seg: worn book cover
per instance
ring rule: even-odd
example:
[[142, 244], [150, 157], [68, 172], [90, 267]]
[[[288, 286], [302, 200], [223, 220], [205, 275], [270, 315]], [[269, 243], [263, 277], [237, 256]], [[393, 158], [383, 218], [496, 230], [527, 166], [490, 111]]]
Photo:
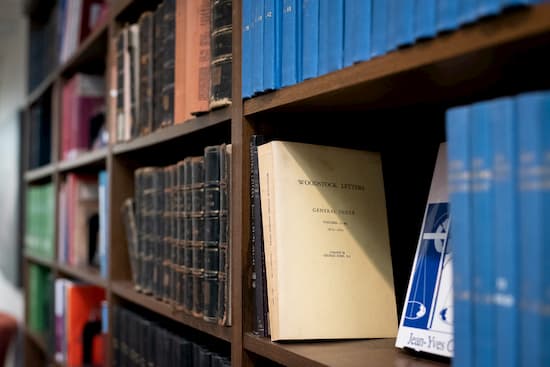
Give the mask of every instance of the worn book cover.
[[447, 154], [446, 143], [442, 143], [439, 149], [431, 184], [422, 226], [412, 270], [396, 342], [396, 346], [431, 353], [448, 357], [452, 357], [453, 347], [453, 305], [452, 282], [452, 252], [449, 234], [449, 228], [450, 222], [447, 183]]
[[258, 147], [259, 178], [264, 239], [270, 331], [272, 340], [364, 338], [395, 337], [397, 330], [397, 317], [381, 161], [379, 153], [326, 146], [278, 141], [273, 141]]

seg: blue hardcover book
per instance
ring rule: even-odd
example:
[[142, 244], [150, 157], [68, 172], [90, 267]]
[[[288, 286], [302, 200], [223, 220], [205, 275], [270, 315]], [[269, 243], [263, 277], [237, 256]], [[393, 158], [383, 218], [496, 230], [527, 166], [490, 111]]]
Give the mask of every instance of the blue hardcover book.
[[414, 19], [414, 39], [423, 39], [432, 38], [436, 36], [437, 30], [436, 26], [437, 4], [436, 0], [415, 0]]
[[252, 96], [252, 74], [251, 70], [252, 64], [252, 34], [251, 30], [252, 26], [252, 0], [242, 0], [242, 98], [248, 98]]
[[470, 144], [471, 128], [471, 106], [457, 106], [446, 111], [446, 129], [448, 152], [448, 174], [450, 213], [452, 223], [450, 236], [453, 244], [453, 287], [454, 309], [454, 340], [453, 365], [465, 367], [473, 366], [473, 337], [472, 276], [472, 261], [473, 255], [471, 229], [471, 148]]
[[264, 38], [264, 0], [253, 0], [253, 18], [254, 26], [252, 30], [252, 47], [253, 51], [252, 64], [252, 92], [255, 94], [262, 92], [264, 84], [263, 82], [264, 50], [263, 42]]
[[519, 190], [520, 280], [520, 359], [520, 366], [541, 366], [542, 346], [542, 327], [537, 309], [539, 307], [542, 294], [542, 262], [543, 248], [542, 227], [547, 224], [542, 221], [542, 207], [541, 192], [537, 173], [541, 163], [542, 142], [540, 138], [542, 119], [543, 93], [526, 93], [517, 97], [519, 166], [518, 184]]
[[472, 244], [475, 251], [472, 255], [473, 263], [474, 347], [474, 366], [493, 366], [495, 361], [495, 345], [494, 341], [495, 319], [493, 299], [495, 293], [494, 278], [494, 186], [492, 175], [492, 166], [493, 144], [491, 132], [491, 111], [493, 101], [484, 101], [472, 105], [472, 131], [471, 135], [472, 163]]
[[103, 170], [99, 172], [98, 183], [99, 183], [98, 190], [99, 223], [99, 231], [98, 235], [99, 239], [98, 252], [100, 272], [101, 276], [108, 279], [108, 255], [109, 251], [107, 230], [109, 213], [108, 212], [108, 175], [107, 171]]
[[282, 75], [281, 84], [283, 87], [292, 85], [298, 83], [301, 79], [299, 72], [299, 65], [301, 69], [301, 62], [300, 58], [301, 52], [300, 42], [299, 41], [301, 37], [300, 24], [300, 13], [299, 8], [300, 0], [282, 0], [282, 65], [281, 63]]
[[415, 4], [414, 0], [388, 0], [389, 7], [388, 14], [389, 17], [388, 22], [388, 52], [402, 46], [411, 44], [414, 40], [414, 15], [415, 11], [414, 6]]
[[370, 58], [371, 46], [370, 48], [371, 38], [371, 22], [372, 0], [345, 0], [344, 7], [344, 66], [349, 66], [357, 62], [365, 61]]
[[517, 223], [518, 219], [517, 210], [518, 210], [516, 185], [517, 169], [517, 145], [516, 112], [514, 99], [510, 97], [496, 99], [491, 106], [491, 127], [494, 144], [493, 159], [495, 207], [494, 222], [495, 226], [494, 243], [498, 247], [495, 252], [495, 277], [496, 293], [495, 297], [496, 317], [496, 327], [495, 331], [496, 345], [496, 367], [518, 366], [519, 360], [518, 350], [519, 336], [519, 321], [518, 306], [519, 286], [518, 269], [519, 247]]
[[501, 3], [500, 5], [501, 0], [477, 0], [477, 18], [481, 18], [483, 17], [495, 15], [499, 13], [501, 9]]
[[506, 8], [516, 6], [521, 6], [539, 3], [545, 0], [501, 0], [500, 2], [501, 4], [501, 8]]
[[542, 160], [541, 178], [540, 183], [543, 208], [541, 222], [546, 224], [542, 226], [543, 231], [542, 235], [543, 253], [540, 259], [542, 262], [542, 272], [541, 276], [542, 280], [542, 289], [540, 293], [542, 298], [541, 302], [540, 313], [542, 328], [542, 333], [538, 342], [545, 346], [541, 348], [541, 366], [550, 366], [550, 348], [548, 348], [548, 342], [550, 339], [550, 226], [547, 224], [550, 223], [550, 122], [550, 93], [546, 92], [544, 95], [541, 120], [539, 121], [541, 146], [542, 150], [540, 155]]
[[478, 0], [462, 0], [459, 2], [458, 17], [458, 22], [460, 25], [470, 23], [476, 20], [478, 16], [477, 8], [478, 4]]
[[263, 60], [264, 64], [263, 71], [263, 90], [274, 90], [280, 88], [281, 84], [281, 10], [282, 12], [281, 0], [265, 0], [264, 9], [264, 51]]
[[372, 0], [372, 4], [371, 47], [371, 57], [375, 57], [385, 55], [388, 49], [387, 39], [388, 17], [388, 0]]
[[458, 22], [459, 6], [460, 2], [455, 0], [437, 0], [437, 32], [446, 32], [454, 30], [458, 27]]
[[318, 77], [319, 55], [319, 0], [302, 0], [302, 10], [303, 22], [302, 20], [303, 36], [302, 60], [303, 66], [303, 80]]
[[448, 229], [452, 225], [449, 213], [448, 191], [447, 144], [442, 142], [439, 148], [421, 229], [405, 302], [396, 341], [396, 346], [402, 348], [407, 347], [415, 350], [439, 355], [452, 358], [453, 346], [453, 310], [452, 267], [453, 251]]
[[343, 68], [343, 51], [344, 29], [344, 0], [320, 0], [319, 20], [320, 24], [319, 43], [319, 76], [339, 69]]

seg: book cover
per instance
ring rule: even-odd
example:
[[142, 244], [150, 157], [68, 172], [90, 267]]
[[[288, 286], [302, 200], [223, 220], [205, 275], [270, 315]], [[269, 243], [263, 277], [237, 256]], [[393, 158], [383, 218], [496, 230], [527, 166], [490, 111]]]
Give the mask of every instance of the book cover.
[[272, 341], [284, 340], [395, 337], [397, 330], [397, 317], [380, 153], [334, 147], [281, 141], [273, 141], [258, 147], [259, 174], [269, 310], [269, 324]]
[[303, 0], [302, 4], [303, 8], [302, 12], [303, 18], [302, 24], [303, 30], [302, 32], [303, 36], [302, 61], [303, 79], [309, 79], [318, 76], [319, 52], [319, 34], [320, 30], [319, 17], [319, 6], [320, 0]]
[[453, 0], [439, 0], [437, 3], [437, 32], [445, 32], [453, 30], [458, 27], [458, 18], [459, 6], [460, 2]]
[[99, 174], [98, 182], [99, 184], [98, 188], [99, 224], [99, 249], [98, 247], [100, 275], [106, 279], [108, 278], [108, 267], [109, 261], [108, 257], [109, 251], [108, 226], [108, 217], [109, 213], [108, 206], [109, 201], [108, 196], [109, 189], [108, 186], [108, 174], [106, 170], [102, 170]]
[[436, 33], [437, 9], [437, 0], [415, 0], [414, 8], [414, 27], [413, 31], [414, 35], [414, 39], [419, 40], [431, 38], [435, 37]]
[[466, 24], [474, 21], [477, 17], [477, 6], [478, 0], [464, 0], [459, 2], [458, 17], [458, 23], [462, 25], [462, 24]]
[[372, 0], [372, 8], [371, 53], [371, 57], [383, 56], [388, 50], [387, 38], [388, 16], [388, 4], [387, 0]]
[[232, 87], [232, 9], [232, 0], [214, 0], [212, 6], [211, 62], [211, 84], [210, 107], [212, 109], [225, 106], [231, 103]]
[[415, 11], [414, 7], [415, 3], [414, 0], [388, 0], [389, 8], [388, 33], [388, 50], [393, 50], [412, 43], [414, 39], [414, 19], [413, 15]]
[[242, 42], [242, 61], [241, 65], [242, 83], [242, 98], [248, 98], [252, 96], [252, 80], [250, 70], [252, 63], [251, 61], [252, 57], [252, 19], [252, 0], [242, 0], [242, 32], [241, 36]]
[[265, 0], [264, 8], [263, 59], [263, 91], [275, 90], [281, 87], [281, 18], [282, 12], [281, 0]]
[[[301, 65], [301, 44], [300, 13], [298, 5], [302, 0], [282, 0], [282, 17], [281, 64], [282, 75], [281, 84], [283, 87], [293, 85], [300, 81], [301, 77], [300, 73]], [[298, 66], [300, 62], [300, 69]]]
[[451, 230], [451, 235], [454, 246], [453, 265], [454, 329], [454, 342], [453, 363], [462, 366], [473, 366], [473, 350], [472, 331], [473, 327], [472, 284], [472, 260], [473, 254], [471, 228], [471, 176], [470, 121], [471, 107], [466, 105], [450, 108], [446, 113], [446, 128], [448, 152], [448, 177], [450, 208], [451, 215], [453, 222]]
[[419, 238], [408, 287], [396, 342], [396, 346], [448, 357], [453, 357], [453, 307], [452, 264], [453, 253], [451, 239], [449, 233], [451, 222], [449, 207], [447, 176], [447, 143], [442, 143], [439, 148], [433, 174]]
[[342, 68], [344, 59], [344, 0], [320, 0], [319, 7], [319, 64], [318, 68], [319, 76]]
[[263, 80], [264, 72], [264, 55], [265, 51], [264, 46], [264, 1], [253, 1], [253, 12], [254, 24], [252, 34], [252, 47], [253, 53], [251, 70], [247, 72], [252, 72], [252, 90], [253, 94], [261, 93], [264, 89], [264, 84]]
[[357, 62], [369, 60], [371, 51], [371, 25], [372, 19], [371, 15], [372, 7], [372, 0], [346, 0], [344, 3], [344, 38], [343, 51], [344, 57], [343, 66], [349, 66]]

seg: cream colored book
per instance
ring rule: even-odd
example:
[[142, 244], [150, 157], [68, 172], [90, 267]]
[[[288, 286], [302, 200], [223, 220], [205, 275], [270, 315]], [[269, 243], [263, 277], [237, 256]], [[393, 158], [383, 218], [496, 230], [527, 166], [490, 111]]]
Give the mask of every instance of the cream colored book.
[[300, 143], [274, 141], [258, 147], [260, 187], [271, 337], [272, 341], [281, 340], [370, 338], [395, 337], [397, 332], [397, 316], [381, 161], [379, 153]]

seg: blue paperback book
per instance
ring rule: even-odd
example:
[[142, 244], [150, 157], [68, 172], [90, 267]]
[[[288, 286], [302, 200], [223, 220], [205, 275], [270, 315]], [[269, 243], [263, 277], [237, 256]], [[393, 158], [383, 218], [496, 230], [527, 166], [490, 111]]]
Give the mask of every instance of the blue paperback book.
[[319, 76], [343, 68], [344, 16], [344, 0], [320, 0], [319, 21]]
[[252, 29], [252, 48], [253, 52], [252, 63], [252, 91], [254, 94], [264, 91], [264, 84], [263, 80], [264, 72], [263, 70], [264, 66], [264, 55], [265, 51], [263, 41], [264, 43], [264, 1], [255, 0], [253, 3], [253, 20], [254, 25]]
[[454, 30], [458, 27], [459, 6], [460, 2], [455, 0], [437, 0], [437, 32], [446, 32]]
[[282, 49], [281, 53], [282, 61], [281, 65], [282, 75], [281, 86], [289, 86], [298, 83], [301, 79], [301, 70], [302, 64], [301, 57], [302, 53], [301, 38], [301, 0], [282, 0]]
[[414, 19], [414, 39], [425, 39], [434, 37], [436, 34], [437, 28], [436, 30], [437, 9], [436, 0], [415, 0]]
[[318, 76], [319, 56], [319, 4], [320, 0], [303, 0], [303, 13], [302, 11], [303, 19], [302, 23], [303, 33], [303, 53], [302, 57], [303, 67], [303, 79], [309, 79]]
[[252, 74], [251, 70], [252, 64], [252, 43], [251, 22], [253, 18], [252, 15], [252, 0], [242, 0], [242, 76], [242, 98], [248, 98], [252, 96]]
[[375, 57], [385, 55], [388, 49], [387, 37], [388, 19], [388, 0], [372, 0], [372, 13], [371, 36], [371, 57]]
[[263, 90], [275, 90], [281, 87], [281, 10], [282, 12], [281, 0], [265, 0], [264, 7], [264, 40], [263, 44], [264, 50], [263, 60], [264, 64], [263, 71]]
[[370, 56], [371, 49], [370, 45], [371, 41], [371, 22], [372, 0], [346, 0], [344, 4], [344, 66], [349, 66], [357, 62], [368, 60]]
[[108, 255], [109, 251], [107, 229], [109, 215], [108, 208], [108, 175], [107, 171], [103, 170], [99, 172], [98, 183], [99, 183], [98, 190], [99, 222], [99, 234], [98, 232], [99, 242], [98, 248], [100, 275], [106, 279], [108, 276]]
[[417, 351], [426, 352], [452, 358], [453, 348], [453, 327], [452, 248], [451, 239], [449, 235], [450, 224], [447, 177], [447, 143], [442, 143], [439, 148], [418, 244], [396, 341], [396, 346], [402, 348], [410, 348]]
[[411, 44], [414, 40], [414, 18], [415, 8], [414, 10], [415, 0], [389, 0], [388, 39], [388, 52], [402, 46]]

